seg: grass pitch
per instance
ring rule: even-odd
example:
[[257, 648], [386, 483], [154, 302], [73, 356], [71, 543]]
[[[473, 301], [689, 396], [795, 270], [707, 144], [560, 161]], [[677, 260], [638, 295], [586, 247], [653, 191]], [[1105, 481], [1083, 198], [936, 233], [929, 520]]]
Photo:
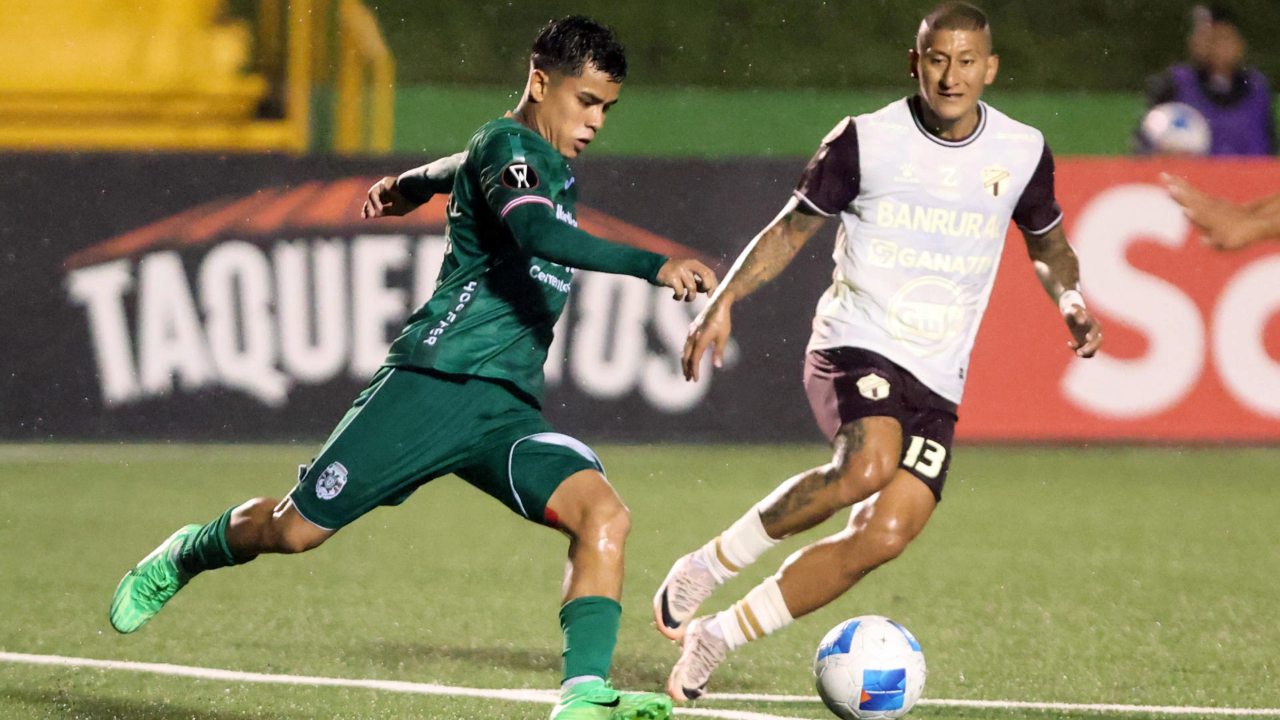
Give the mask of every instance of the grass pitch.
[[[930, 670], [926, 698], [1280, 708], [1280, 450], [1044, 449], [959, 448], [944, 498], [928, 529], [903, 557], [876, 572], [836, 604], [736, 653], [713, 680], [712, 691], [812, 695], [810, 664], [818, 639], [834, 624], [855, 614], [886, 614], [910, 627], [924, 647]], [[119, 637], [106, 623], [108, 600], [121, 575], [181, 523], [207, 521], [250, 496], [285, 494], [311, 447], [0, 445], [0, 651], [181, 664], [255, 672], [414, 681], [487, 688], [553, 688], [558, 679], [560, 639], [556, 612], [566, 543], [558, 534], [523, 521], [496, 502], [451, 477], [431, 483], [400, 508], [378, 509], [311, 554], [275, 557], [199, 577], [141, 632]], [[826, 459], [821, 447], [597, 447], [633, 515], [623, 619], [614, 671], [615, 685], [657, 691], [678, 653], [649, 626], [651, 594], [673, 560], [712, 537], [786, 476]], [[251, 718], [546, 718], [548, 706], [486, 699], [416, 696], [357, 689], [275, 686], [0, 663], [0, 720], [247, 720]], [[832, 524], [785, 543], [712, 597], [707, 610], [724, 608]], [[819, 719], [828, 715], [819, 704], [717, 703], [703, 705]], [[916, 717], [1043, 717], [1041, 712], [918, 707]]]

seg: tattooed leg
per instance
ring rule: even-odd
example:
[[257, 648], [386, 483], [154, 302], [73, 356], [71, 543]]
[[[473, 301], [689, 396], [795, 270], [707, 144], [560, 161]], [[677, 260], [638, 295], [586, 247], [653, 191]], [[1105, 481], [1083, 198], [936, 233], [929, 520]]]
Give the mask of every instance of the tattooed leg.
[[863, 500], [885, 487], [893, 478], [901, 456], [902, 433], [899, 423], [893, 418], [876, 416], [859, 419], [842, 426], [833, 443], [834, 451], [832, 462], [797, 475], [784, 482], [759, 504], [760, 516], [767, 534], [773, 539], [781, 539], [820, 524], [836, 512]]
[[874, 500], [860, 505], [844, 530], [801, 549], [788, 558], [777, 575], [779, 590], [792, 617], [797, 618], [824, 606], [839, 597], [874, 569], [898, 556], [921, 531], [932, 514], [936, 502], [929, 487], [905, 470], [897, 470], [894, 477]]
[[[899, 507], [891, 480], [904, 474], [916, 487], [906, 484], [905, 490], [917, 496], [920, 489], [932, 503], [932, 491], [913, 477], [897, 470], [901, 447], [901, 426], [889, 417], [869, 417], [845, 424], [835, 436], [833, 462], [791, 478], [714, 540], [676, 563], [655, 596], [655, 622], [666, 637], [684, 636], [684, 654], [673, 672], [673, 680], [686, 681], [692, 668], [700, 667], [700, 649], [719, 642], [720, 653], [765, 636], [838, 596], [872, 568], [890, 559], [891, 541], [910, 541], [897, 512], [879, 509]], [[718, 586], [757, 560], [781, 538], [819, 524], [837, 511], [879, 493], [876, 500], [859, 505], [859, 516], [889, 521], [884, 532], [864, 532], [877, 523], [868, 522], [804, 548], [790, 558], [779, 573], [767, 579], [731, 607], [715, 615], [693, 619], [701, 605]], [[913, 526], [922, 526], [927, 516], [912, 512]], [[705, 683], [705, 677], [691, 685], [677, 686], [691, 689]]]

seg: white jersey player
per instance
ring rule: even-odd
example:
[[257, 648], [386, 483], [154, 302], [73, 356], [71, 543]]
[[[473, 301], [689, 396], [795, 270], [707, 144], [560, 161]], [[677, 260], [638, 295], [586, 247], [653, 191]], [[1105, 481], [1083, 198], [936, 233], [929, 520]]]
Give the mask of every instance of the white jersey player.
[[795, 196], [814, 214], [840, 217], [835, 252], [835, 280], [819, 302], [808, 351], [856, 347], [874, 352], [901, 366], [935, 392], [955, 404], [961, 401], [966, 365], [994, 280], [1011, 217], [1026, 232], [1042, 237], [1063, 218], [1053, 196], [1053, 158], [1040, 132], [980, 103], [976, 106], [978, 126], [962, 141], [947, 141], [926, 131], [918, 96], [895, 102], [877, 112], [843, 120], [824, 141], [820, 156], [807, 169]]
[[[676, 562], [653, 599], [658, 629], [684, 646], [668, 682], [668, 693], [680, 701], [699, 697], [728, 651], [771, 633], [840, 596], [873, 569], [897, 556], [920, 533], [942, 496], [969, 356], [993, 285], [1010, 219], [1019, 227], [1044, 288], [1063, 313], [1077, 355], [1090, 358], [1102, 343], [1100, 325], [1085, 307], [1079, 288], [1078, 264], [1062, 229], [1062, 214], [1055, 199], [1053, 158], [1042, 134], [979, 101], [984, 88], [994, 80], [998, 65], [986, 16], [974, 6], [953, 1], [938, 8], [923, 20], [910, 58], [919, 93], [873, 113], [843, 120], [822, 142], [786, 208], [745, 250], [706, 309], [692, 324], [683, 359], [686, 376], [696, 381], [700, 357], [711, 347], [717, 367], [729, 335], [731, 305], [777, 275], [830, 216], [839, 216], [833, 283], [819, 301], [806, 356], [804, 383], [815, 417], [835, 449], [832, 462], [791, 477], [719, 536]], [[841, 509], [857, 504], [845, 530], [796, 552], [777, 572], [724, 612], [695, 619], [698, 607], [715, 589], [784, 538], [817, 525]]]

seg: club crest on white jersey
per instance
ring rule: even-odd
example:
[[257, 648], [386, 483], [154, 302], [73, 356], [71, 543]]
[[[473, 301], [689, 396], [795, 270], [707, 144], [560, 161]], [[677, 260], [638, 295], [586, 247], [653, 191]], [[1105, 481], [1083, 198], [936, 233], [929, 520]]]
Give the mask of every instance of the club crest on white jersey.
[[996, 165], [983, 168], [982, 173], [984, 189], [994, 197], [999, 197], [1003, 192], [1007, 192], [1011, 175], [1009, 170], [1003, 167]]

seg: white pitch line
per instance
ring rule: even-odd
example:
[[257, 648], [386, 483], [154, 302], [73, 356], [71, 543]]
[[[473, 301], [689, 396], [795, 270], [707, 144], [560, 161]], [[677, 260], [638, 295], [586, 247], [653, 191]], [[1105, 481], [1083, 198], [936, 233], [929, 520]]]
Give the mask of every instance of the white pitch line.
[[746, 711], [740, 711], [716, 709], [676, 707], [675, 716], [698, 716], [720, 718], [727, 720], [813, 720], [810, 718], [798, 718]]
[[[552, 690], [539, 690], [485, 689], [399, 681], [373, 680], [257, 673], [168, 664], [104, 660], [47, 655], [0, 652], [0, 662], [79, 668], [93, 668], [236, 682], [316, 686], [349, 687], [413, 694], [458, 696], [549, 704], [555, 704], [560, 694]], [[755, 712], [701, 708], [680, 708], [676, 714], [735, 720], [810, 720]]]
[[500, 689], [481, 689], [399, 681], [373, 680], [257, 673], [168, 664], [104, 660], [58, 656], [15, 653], [0, 653], [0, 661], [27, 664], [129, 671], [153, 674], [235, 682], [320, 686], [353, 687], [405, 693], [464, 696], [554, 704], [557, 694], [552, 691]]
[[[444, 695], [554, 704], [559, 697], [555, 690], [512, 689], [488, 689], [399, 681], [256, 673], [167, 664], [104, 660], [47, 655], [0, 652], [0, 662], [127, 671], [235, 682], [364, 688], [411, 694]], [[1188, 715], [1258, 716], [1280, 716], [1280, 708], [1239, 708], [1072, 703], [946, 699], [920, 699], [921, 706], [1106, 712]], [[810, 720], [755, 712], [705, 708], [679, 708], [677, 714], [736, 720]], [[705, 700], [772, 702], [821, 702], [816, 696], [739, 693], [712, 693]]]
[[[1070, 711], [1123, 712], [1157, 714], [1247, 716], [1280, 716], [1280, 708], [1236, 708], [1110, 704], [1084, 704], [1049, 702], [967, 700], [959, 699], [925, 699], [918, 700], [917, 706], [962, 707], [996, 709], [1024, 709]], [[817, 696], [756, 694], [748, 693], [711, 693], [706, 696], [706, 700], [774, 702], [822, 702]]]

